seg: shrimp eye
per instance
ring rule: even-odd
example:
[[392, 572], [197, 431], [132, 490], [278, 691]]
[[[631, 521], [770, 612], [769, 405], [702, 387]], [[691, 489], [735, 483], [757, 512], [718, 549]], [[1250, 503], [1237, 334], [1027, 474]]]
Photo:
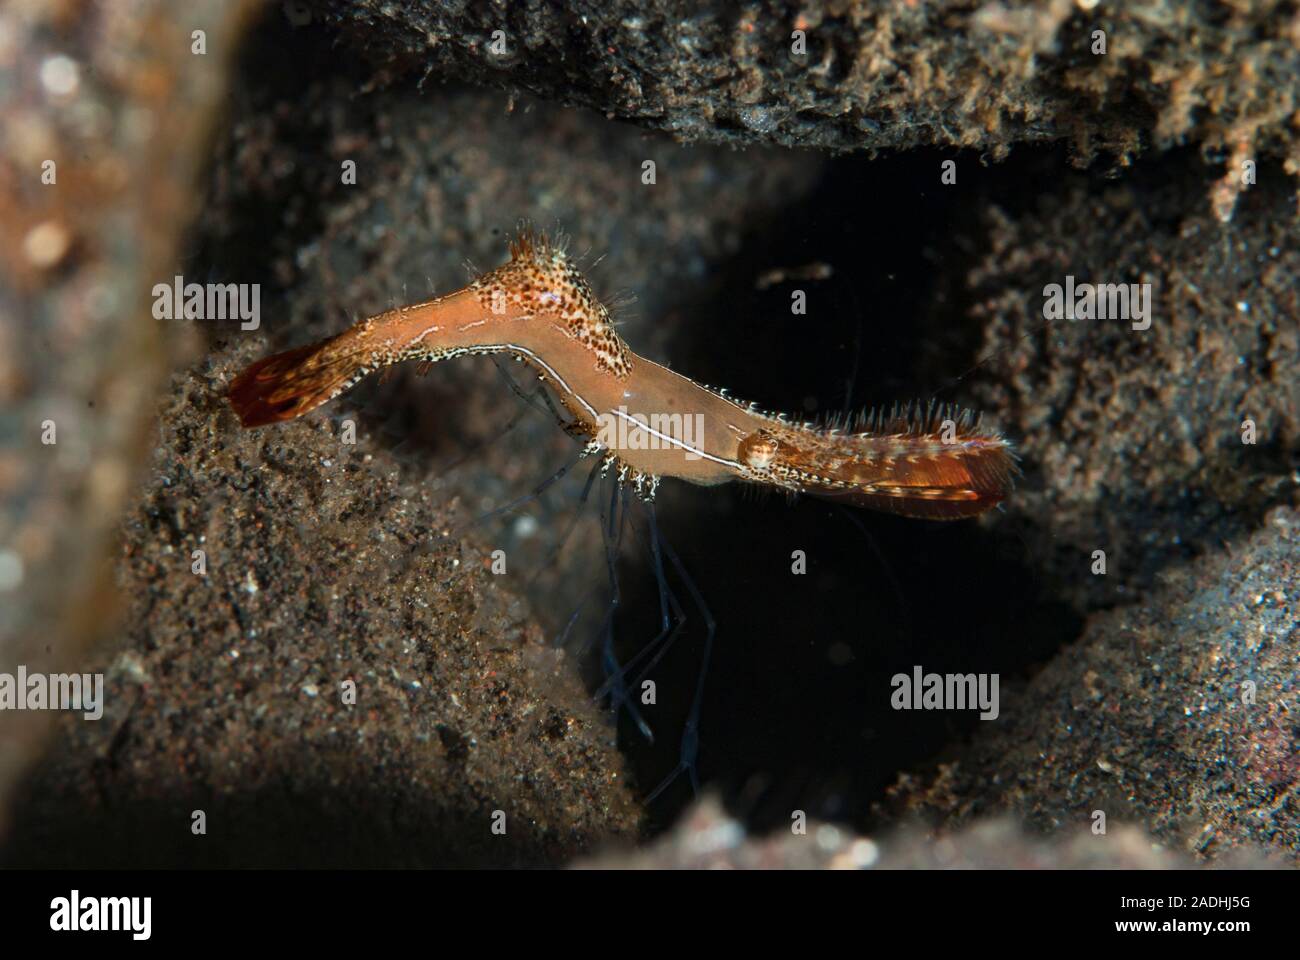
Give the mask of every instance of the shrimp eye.
[[744, 438], [740, 443], [738, 452], [740, 461], [752, 469], [762, 471], [770, 467], [776, 457], [779, 445], [777, 440], [765, 431], [760, 430]]

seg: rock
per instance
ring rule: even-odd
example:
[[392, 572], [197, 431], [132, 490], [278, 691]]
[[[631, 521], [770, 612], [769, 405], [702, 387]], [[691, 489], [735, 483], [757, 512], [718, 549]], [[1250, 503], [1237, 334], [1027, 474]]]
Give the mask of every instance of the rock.
[[935, 818], [951, 829], [991, 814], [1015, 816], [1034, 827], [1067, 835], [1086, 831], [1100, 810], [1110, 828], [1123, 824], [1146, 831], [1166, 846], [1204, 860], [1218, 860], [1240, 847], [1268, 851], [1300, 864], [1300, 762], [1294, 721], [1300, 660], [1297, 650], [1300, 585], [1300, 512], [1281, 507], [1268, 515], [1257, 534], [1160, 576], [1159, 585], [1144, 602], [1093, 615], [1078, 643], [1066, 649], [1020, 690], [1004, 693], [1000, 721], [983, 725], [967, 749], [956, 750], [935, 775], [902, 777], [892, 792], [896, 807]]
[[[125, 523], [117, 586], [130, 599], [122, 634], [86, 669], [107, 674], [106, 713], [96, 722], [64, 716], [61, 737], [25, 789], [4, 861], [9, 865], [73, 866], [538, 865], [559, 863], [602, 842], [636, 836], [639, 814], [605, 722], [562, 654], [552, 648], [511, 589], [487, 571], [487, 551], [450, 536], [451, 512], [427, 489], [404, 483], [363, 432], [349, 445], [326, 423], [296, 422], [279, 431], [240, 432], [221, 394], [234, 369], [230, 358], [177, 377], [164, 408], [148, 486]], [[203, 814], [205, 833], [194, 835], [196, 811]]]

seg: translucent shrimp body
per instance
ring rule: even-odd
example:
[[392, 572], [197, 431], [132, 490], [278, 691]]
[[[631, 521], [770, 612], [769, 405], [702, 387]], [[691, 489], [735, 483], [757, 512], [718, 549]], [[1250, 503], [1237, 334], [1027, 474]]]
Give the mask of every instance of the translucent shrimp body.
[[378, 314], [321, 343], [291, 350], [254, 363], [235, 378], [227, 396], [244, 426], [251, 427], [295, 418], [332, 399], [375, 370], [409, 359], [435, 361], [468, 354], [510, 353], [532, 366], [573, 419], [573, 430], [643, 495], [652, 498], [660, 479], [672, 477], [704, 486], [736, 481], [831, 498], [906, 516], [948, 520], [976, 516], [1007, 497], [1016, 471], [1009, 443], [996, 433], [980, 429], [977, 418], [953, 408], [899, 408], [887, 414], [869, 415], [844, 428], [792, 422], [738, 401], [633, 353], [615, 330], [608, 311], [562, 248], [529, 231], [512, 241], [510, 261], [453, 294]]

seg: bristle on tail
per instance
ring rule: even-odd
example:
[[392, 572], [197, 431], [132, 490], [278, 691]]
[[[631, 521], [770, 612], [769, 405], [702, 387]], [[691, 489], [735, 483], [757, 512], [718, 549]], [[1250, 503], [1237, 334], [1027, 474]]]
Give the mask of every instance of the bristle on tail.
[[906, 405], [856, 418], [846, 424], [856, 432], [843, 433], [840, 423], [780, 433], [776, 447], [776, 474], [794, 480], [793, 486], [807, 493], [905, 517], [944, 520], [964, 519], [982, 514], [1008, 498], [1018, 471], [1010, 444], [994, 431], [981, 429], [978, 417], [957, 407], [933, 405]]
[[913, 461], [902, 457], [869, 481], [866, 477], [849, 489], [818, 490], [819, 495], [847, 501], [856, 505], [907, 517], [943, 520], [962, 519], [977, 516], [996, 506], [1008, 497], [1012, 489], [1016, 466], [1006, 446], [997, 440], [990, 440], [989, 445], [978, 448], [967, 446], [959, 456], [926, 458]]

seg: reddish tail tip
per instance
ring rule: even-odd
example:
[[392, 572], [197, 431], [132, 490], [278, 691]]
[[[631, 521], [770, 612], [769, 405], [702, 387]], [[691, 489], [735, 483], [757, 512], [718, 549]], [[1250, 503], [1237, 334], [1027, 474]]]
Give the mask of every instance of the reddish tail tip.
[[227, 397], [243, 426], [249, 428], [292, 419], [302, 415], [329, 399], [334, 378], [326, 378], [325, 382], [318, 376], [312, 376], [305, 366], [305, 361], [320, 350], [320, 345], [310, 345], [281, 353], [255, 362], [240, 373], [229, 386]]

